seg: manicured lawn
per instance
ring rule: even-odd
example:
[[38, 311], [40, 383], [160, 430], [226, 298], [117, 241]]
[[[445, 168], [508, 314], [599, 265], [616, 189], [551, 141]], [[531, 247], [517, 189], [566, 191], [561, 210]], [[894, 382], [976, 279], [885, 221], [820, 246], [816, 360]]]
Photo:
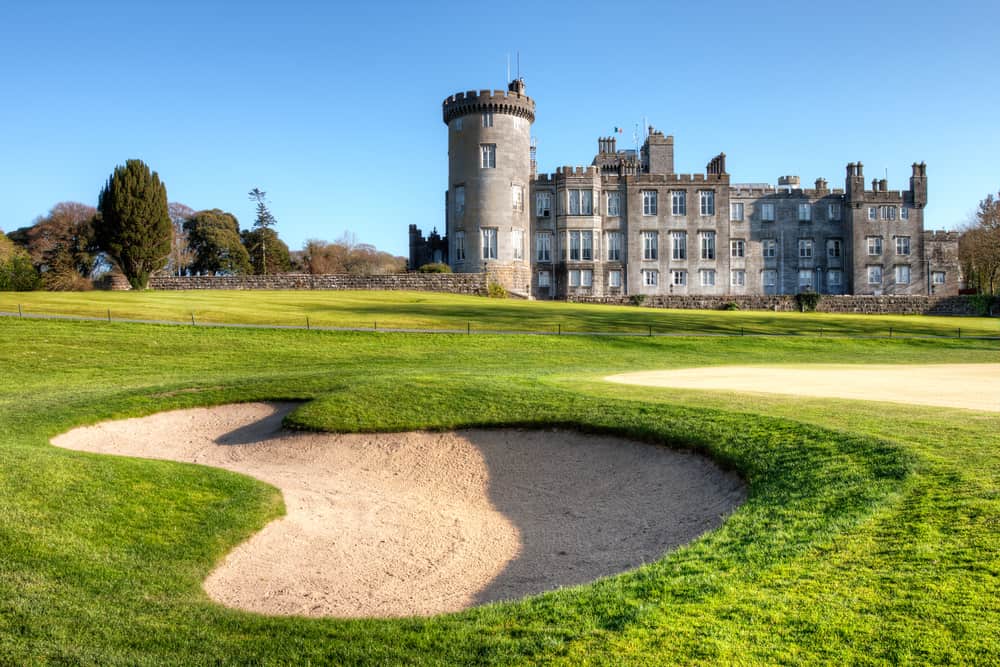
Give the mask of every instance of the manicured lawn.
[[421, 292], [253, 291], [0, 293], [0, 310], [41, 314], [62, 314], [106, 318], [110, 310], [111, 318], [190, 322], [192, 314], [197, 322], [272, 324], [290, 326], [323, 326], [377, 328], [445, 329], [538, 332], [574, 331], [636, 333], [656, 332], [839, 335], [894, 335], [933, 335], [944, 336], [971, 335], [1000, 336], [1000, 319], [910, 316], [864, 316], [824, 314], [674, 310], [493, 299]]
[[[0, 319], [0, 664], [562, 664], [999, 662], [1000, 645], [1000, 415], [882, 404], [642, 388], [602, 383], [604, 374], [640, 369], [739, 363], [968, 363], [1000, 361], [1000, 341], [791, 338], [649, 338], [432, 335], [231, 329]], [[282, 512], [281, 497], [262, 483], [220, 470], [190, 465], [97, 456], [55, 449], [47, 438], [74, 425], [180, 407], [257, 399], [306, 399], [290, 421], [298, 427], [358, 431], [493, 425], [561, 425], [697, 449], [742, 472], [750, 486], [749, 500], [720, 529], [652, 564], [590, 585], [431, 619], [341, 621], [264, 617], [212, 605], [200, 588], [201, 580], [230, 548]], [[354, 294], [267, 294], [253, 307], [258, 292], [217, 304], [218, 313], [247, 320], [293, 308], [314, 308], [338, 322], [366, 308], [416, 321], [459, 322], [474, 308], [492, 322], [543, 321], [556, 312], [598, 323], [618, 317], [671, 319], [671, 312], [457, 299], [432, 295], [371, 295], [368, 306]], [[129, 316], [149, 317], [151, 307], [177, 308], [221, 297], [149, 293], [74, 295], [52, 307], [101, 308], [110, 300], [139, 309]], [[719, 331], [756, 316], [763, 326], [827, 327], [826, 317], [741, 313], [680, 313]], [[996, 325], [988, 320], [944, 320], [962, 324]], [[1, 295], [0, 310], [9, 310], [10, 295]], [[934, 330], [936, 320], [911, 318]]]

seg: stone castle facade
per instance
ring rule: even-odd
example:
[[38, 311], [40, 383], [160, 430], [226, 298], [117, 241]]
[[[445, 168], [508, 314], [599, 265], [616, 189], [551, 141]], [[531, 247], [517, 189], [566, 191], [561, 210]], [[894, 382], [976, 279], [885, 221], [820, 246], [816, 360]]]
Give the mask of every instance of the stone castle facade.
[[505, 91], [472, 91], [451, 96], [443, 102], [443, 120], [448, 127], [449, 177], [446, 199], [446, 235], [425, 238], [415, 225], [410, 225], [410, 267], [441, 258], [459, 273], [483, 273], [516, 293], [543, 299], [576, 299], [589, 297], [775, 295], [814, 291], [824, 294], [944, 296], [958, 294], [957, 233], [924, 231], [924, 211], [928, 194], [926, 164], [914, 162], [908, 190], [890, 190], [885, 179], [873, 179], [868, 188], [861, 162], [847, 164], [844, 187], [832, 189], [822, 177], [810, 188], [802, 188], [798, 176], [780, 176], [777, 185], [731, 183], [724, 152], [709, 161], [703, 174], [677, 174], [674, 169], [674, 139], [650, 127], [641, 150], [619, 150], [613, 137], [598, 138], [598, 151], [590, 167], [559, 167], [554, 174], [536, 174], [530, 135], [536, 103], [524, 93], [524, 80], [514, 80]]

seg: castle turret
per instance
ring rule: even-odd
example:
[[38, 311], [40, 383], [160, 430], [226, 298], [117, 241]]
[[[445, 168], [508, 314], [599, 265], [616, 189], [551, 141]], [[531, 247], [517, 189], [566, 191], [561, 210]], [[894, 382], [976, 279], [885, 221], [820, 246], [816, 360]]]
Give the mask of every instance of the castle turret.
[[848, 201], [856, 207], [859, 207], [864, 200], [865, 188], [863, 168], [863, 162], [848, 163], [845, 185], [845, 190]]
[[449, 240], [449, 263], [456, 272], [487, 272], [510, 289], [522, 290], [531, 282], [528, 250], [530, 226], [530, 206], [527, 200], [531, 176], [530, 128], [535, 116], [535, 102], [524, 94], [524, 79], [516, 79], [509, 84], [507, 91], [470, 91], [453, 95], [443, 101], [443, 119], [449, 130], [449, 167], [447, 236]]

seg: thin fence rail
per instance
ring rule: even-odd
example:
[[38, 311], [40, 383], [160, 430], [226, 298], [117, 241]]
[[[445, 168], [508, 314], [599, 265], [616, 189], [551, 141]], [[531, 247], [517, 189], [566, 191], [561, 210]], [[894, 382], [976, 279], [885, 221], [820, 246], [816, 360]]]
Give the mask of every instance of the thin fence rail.
[[207, 328], [229, 328], [287, 330], [426, 334], [563, 336], [642, 337], [705, 337], [709, 338], [736, 337], [810, 337], [864, 339], [945, 339], [1000, 340], [1000, 331], [995, 335], [964, 332], [959, 326], [951, 333], [904, 332], [895, 327], [888, 327], [883, 331], [870, 331], [854, 332], [822, 327], [792, 331], [754, 331], [742, 326], [737, 329], [710, 331], [658, 328], [653, 324], [622, 323], [628, 330], [569, 330], [559, 321], [549, 328], [528, 330], [478, 327], [470, 320], [461, 328], [416, 327], [391, 327], [377, 321], [365, 326], [346, 326], [318, 325], [307, 316], [303, 316], [303, 324], [249, 323], [199, 321], [191, 311], [189, 321], [133, 318], [113, 318], [109, 308], [104, 316], [92, 316], [26, 312], [19, 304], [17, 312], [0, 311], [0, 317], [23, 319], [202, 327]]

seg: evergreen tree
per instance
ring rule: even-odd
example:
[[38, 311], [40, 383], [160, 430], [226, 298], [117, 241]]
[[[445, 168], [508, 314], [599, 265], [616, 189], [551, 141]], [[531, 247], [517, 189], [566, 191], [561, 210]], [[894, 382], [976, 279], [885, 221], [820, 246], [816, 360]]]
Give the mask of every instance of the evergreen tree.
[[196, 213], [183, 222], [183, 227], [189, 245], [195, 257], [190, 264], [190, 269], [195, 272], [239, 274], [251, 272], [250, 258], [241, 240], [238, 220], [232, 214], [216, 209]]
[[[254, 233], [244, 235], [245, 240], [250, 239], [255, 245], [249, 247], [255, 268], [260, 266], [262, 270], [257, 272], [267, 276], [269, 264], [267, 257], [268, 247], [273, 240], [277, 240], [277, 234], [269, 229], [278, 222], [268, 209], [266, 201], [266, 193], [255, 187], [248, 194], [250, 200], [256, 202], [256, 217], [253, 225]], [[287, 255], [287, 246], [284, 247]]]
[[289, 247], [281, 240], [273, 229], [253, 229], [241, 231], [241, 238], [244, 245], [250, 252], [251, 262], [254, 274], [267, 275], [288, 272], [292, 267]]
[[171, 247], [173, 229], [169, 215], [166, 190], [156, 173], [140, 160], [128, 160], [125, 165], [116, 167], [99, 196], [98, 207], [100, 216], [95, 228], [99, 245], [119, 268], [135, 289], [145, 289], [151, 274], [165, 266]]

